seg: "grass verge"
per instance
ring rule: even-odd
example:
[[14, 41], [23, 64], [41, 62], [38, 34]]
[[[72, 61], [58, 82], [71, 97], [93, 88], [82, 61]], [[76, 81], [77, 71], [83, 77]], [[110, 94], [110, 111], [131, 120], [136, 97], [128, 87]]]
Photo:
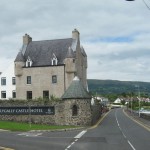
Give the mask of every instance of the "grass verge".
[[64, 126], [48, 125], [32, 124], [31, 125], [27, 123], [12, 122], [8, 121], [0, 121], [0, 129], [15, 131], [23, 131], [38, 130], [53, 130], [62, 129], [77, 128], [76, 126]]

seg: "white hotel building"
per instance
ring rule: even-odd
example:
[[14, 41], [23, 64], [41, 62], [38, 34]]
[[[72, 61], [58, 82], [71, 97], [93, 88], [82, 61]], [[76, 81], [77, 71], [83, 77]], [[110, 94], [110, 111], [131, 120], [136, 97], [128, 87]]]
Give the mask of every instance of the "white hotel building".
[[0, 99], [4, 100], [5, 99], [9, 99], [16, 98], [16, 82], [14, 72], [14, 63], [12, 63], [9, 67], [5, 69], [5, 71], [0, 74], [0, 83], [1, 81], [0, 86]]

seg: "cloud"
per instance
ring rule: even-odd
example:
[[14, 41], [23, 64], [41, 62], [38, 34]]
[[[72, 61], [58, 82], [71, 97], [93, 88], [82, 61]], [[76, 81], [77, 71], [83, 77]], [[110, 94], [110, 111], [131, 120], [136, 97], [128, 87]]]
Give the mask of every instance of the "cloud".
[[120, 1], [116, 0], [107, 0], [103, 1], [95, 0], [68, 0], [64, 1], [56, 0], [38, 0], [40, 1], [32, 0], [21, 1], [19, 0], [1, 0], [0, 7], [1, 12], [0, 15], [1, 20], [0, 25], [0, 39], [1, 43], [0, 52], [0, 71], [3, 71], [7, 67], [10, 62], [14, 60], [18, 52], [22, 45], [22, 36], [26, 33], [30, 35], [34, 41], [39, 40], [44, 40], [71, 37], [71, 31], [76, 27], [80, 32], [80, 36], [81, 42], [88, 56], [88, 78], [103, 79], [129, 80], [150, 81], [149, 75], [150, 73], [149, 65], [150, 47], [150, 19], [149, 21], [150, 12], [142, 1], [128, 2], [124, 0]]

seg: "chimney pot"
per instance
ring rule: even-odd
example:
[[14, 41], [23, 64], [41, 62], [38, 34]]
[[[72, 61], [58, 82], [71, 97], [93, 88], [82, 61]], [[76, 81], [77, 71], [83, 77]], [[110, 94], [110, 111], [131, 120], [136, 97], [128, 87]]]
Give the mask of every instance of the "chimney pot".
[[26, 33], [23, 37], [23, 43], [24, 45], [28, 45], [32, 40], [32, 38], [27, 34]]
[[79, 40], [80, 33], [79, 32], [77, 29], [74, 29], [72, 32], [72, 38], [74, 39], [78, 39]]

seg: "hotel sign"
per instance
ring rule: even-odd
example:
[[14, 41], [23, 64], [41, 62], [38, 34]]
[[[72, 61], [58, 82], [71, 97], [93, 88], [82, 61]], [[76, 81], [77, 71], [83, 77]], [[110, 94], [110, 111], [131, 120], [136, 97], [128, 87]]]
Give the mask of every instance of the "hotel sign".
[[32, 106], [30, 107], [24, 106], [22, 107], [0, 107], [0, 115], [30, 115], [28, 114], [33, 115], [54, 115], [55, 113], [55, 111], [54, 106], [41, 106], [43, 107], [37, 106]]

